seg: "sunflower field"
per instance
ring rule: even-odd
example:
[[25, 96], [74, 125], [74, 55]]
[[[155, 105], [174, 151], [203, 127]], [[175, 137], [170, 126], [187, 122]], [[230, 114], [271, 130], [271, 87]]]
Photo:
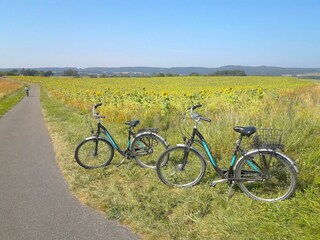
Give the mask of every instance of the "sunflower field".
[[[115, 78], [15, 77], [20, 81], [38, 83], [41, 87], [41, 101], [55, 149], [60, 168], [73, 193], [81, 202], [104, 212], [106, 216], [125, 224], [143, 239], [308, 239], [320, 239], [320, 206], [319, 201], [320, 183], [320, 85], [318, 81], [304, 80], [291, 77], [260, 77], [254, 76], [236, 77], [182, 76], [176, 77], [133, 78]], [[204, 105], [196, 110], [213, 122], [200, 124], [199, 129], [209, 143], [210, 147], [220, 166], [228, 166], [238, 135], [231, 129], [235, 126], [255, 126], [259, 128], [272, 128], [283, 129], [285, 133], [285, 153], [295, 161], [300, 171], [298, 178], [298, 187], [294, 197], [281, 203], [268, 204], [248, 199], [238, 188], [231, 199], [227, 199], [228, 187], [225, 183], [212, 188], [208, 184], [216, 176], [208, 164], [205, 178], [194, 188], [184, 189], [169, 188], [161, 183], [152, 169], [143, 169], [136, 165], [116, 167], [121, 158], [117, 153], [111, 165], [105, 168], [89, 171], [78, 166], [74, 159], [74, 150], [77, 144], [90, 134], [84, 119], [91, 114], [91, 106], [97, 103], [104, 103], [99, 109], [101, 115], [107, 116], [103, 123], [118, 142], [120, 147], [126, 147], [126, 130], [125, 121], [137, 119], [141, 122], [138, 127], [159, 127], [161, 136], [165, 137], [171, 146], [182, 142], [179, 120], [188, 107], [197, 104]], [[192, 123], [183, 129], [192, 130]], [[246, 139], [249, 148], [251, 139]]]

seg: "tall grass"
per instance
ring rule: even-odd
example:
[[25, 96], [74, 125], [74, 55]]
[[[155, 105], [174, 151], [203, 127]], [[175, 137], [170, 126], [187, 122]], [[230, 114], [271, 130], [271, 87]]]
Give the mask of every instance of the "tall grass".
[[[122, 157], [116, 154], [113, 163], [106, 168], [91, 171], [83, 169], [74, 162], [73, 153], [76, 146], [89, 132], [84, 122], [85, 113], [79, 108], [75, 108], [73, 104], [66, 105], [66, 100], [58, 101], [56, 95], [51, 92], [46, 83], [42, 83], [42, 103], [57, 155], [58, 162], [71, 190], [82, 202], [102, 211], [109, 217], [126, 224], [144, 239], [313, 239], [320, 239], [320, 203], [319, 199], [320, 189], [320, 179], [318, 173], [320, 169], [320, 115], [319, 106], [320, 86], [309, 82], [303, 82], [293, 79], [296, 86], [282, 86], [278, 92], [272, 89], [263, 91], [264, 96], [260, 98], [257, 92], [254, 96], [233, 92], [228, 99], [228, 93], [214, 94], [199, 111], [205, 116], [213, 119], [212, 123], [200, 126], [200, 130], [210, 143], [212, 150], [219, 160], [219, 165], [228, 165], [237, 135], [231, 128], [235, 125], [255, 125], [259, 127], [270, 127], [286, 129], [286, 153], [297, 162], [300, 172], [298, 176], [298, 188], [294, 197], [283, 202], [268, 204], [252, 200], [236, 189], [232, 198], [227, 200], [228, 186], [223, 184], [213, 187], [208, 184], [215, 176], [212, 169], [207, 169], [206, 176], [200, 184], [190, 189], [169, 188], [161, 183], [153, 170], [141, 168], [132, 163], [128, 169], [126, 165], [115, 167]], [[133, 113], [154, 124], [164, 122], [161, 134], [165, 136], [171, 145], [182, 141], [177, 120], [183, 108], [171, 106], [164, 114], [157, 110], [148, 115]], [[118, 117], [121, 111], [115, 113], [105, 111], [109, 114], [105, 123], [117, 140], [125, 145], [125, 128], [122, 120], [133, 116]], [[197, 85], [196, 79], [189, 79], [188, 86]], [[163, 85], [159, 84], [159, 91], [164, 91]], [[262, 80], [257, 78], [258, 83]]]

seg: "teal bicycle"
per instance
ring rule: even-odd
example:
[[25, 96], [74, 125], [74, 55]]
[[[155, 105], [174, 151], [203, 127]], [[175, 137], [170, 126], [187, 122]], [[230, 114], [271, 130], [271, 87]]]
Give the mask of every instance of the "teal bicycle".
[[96, 112], [96, 109], [103, 104], [100, 103], [93, 106], [92, 109], [92, 114], [97, 121], [97, 127], [96, 132], [90, 123], [90, 126], [92, 135], [89, 137], [84, 139], [75, 149], [75, 158], [77, 163], [84, 168], [89, 169], [104, 167], [110, 164], [114, 156], [114, 149], [125, 158], [118, 164], [120, 165], [126, 160], [130, 160], [130, 163], [134, 158], [141, 167], [150, 168], [155, 168], [156, 163], [159, 156], [168, 146], [167, 142], [159, 134], [158, 136], [159, 129], [155, 128], [141, 129], [136, 133], [132, 130], [139, 124], [139, 120], [132, 121], [124, 123], [128, 126], [127, 149], [121, 149], [105, 126], [101, 123], [101, 119], [105, 117]]
[[161, 155], [158, 160], [156, 168], [159, 179], [164, 183], [170, 186], [183, 187], [190, 187], [195, 185], [203, 178], [206, 168], [206, 163], [204, 155], [195, 147], [195, 143], [203, 149], [207, 156], [213, 168], [217, 173], [220, 179], [212, 181], [210, 185], [214, 186], [219, 183], [226, 182], [230, 184], [230, 190], [236, 183], [244, 193], [253, 199], [270, 202], [280, 201], [288, 198], [293, 195], [296, 187], [298, 169], [293, 161], [288, 156], [276, 150], [283, 148], [282, 130], [269, 129], [261, 131], [254, 139], [255, 149], [247, 152], [241, 146], [243, 137], [249, 137], [257, 131], [255, 127], [234, 127], [233, 129], [240, 134], [236, 144], [235, 150], [231, 158], [230, 166], [226, 169], [221, 169], [214, 158], [205, 139], [197, 128], [199, 121], [211, 122], [210, 119], [193, 112], [197, 108], [202, 106], [197, 104], [189, 109], [191, 119], [196, 121], [190, 138], [184, 137], [185, 143], [176, 145], [165, 150]]

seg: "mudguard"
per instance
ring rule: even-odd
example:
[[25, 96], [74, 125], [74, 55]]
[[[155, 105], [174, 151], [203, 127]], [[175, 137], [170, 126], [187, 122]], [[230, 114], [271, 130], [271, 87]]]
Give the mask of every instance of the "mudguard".
[[85, 140], [95, 139], [99, 139], [104, 140], [110, 143], [111, 145], [112, 146], [113, 146], [109, 140], [105, 138], [101, 137], [94, 136], [90, 136], [90, 137], [85, 138]]
[[167, 147], [169, 146], [169, 145], [164, 138], [159, 135], [156, 133], [152, 131], [144, 131], [146, 132], [142, 132], [136, 135], [135, 138], [135, 139], [141, 136], [142, 135], [147, 134], [155, 136], [159, 138], [164, 142]]
[[282, 153], [271, 149], [255, 149], [253, 150], [248, 152], [243, 156], [239, 158], [237, 162], [236, 162], [234, 166], [234, 170], [236, 169], [240, 161], [245, 157], [249, 155], [260, 151], [264, 151], [271, 152], [279, 154], [282, 158], [286, 159], [293, 167], [297, 174], [298, 172], [299, 174], [299, 171], [297, 167], [295, 162], [289, 158], [289, 157]]

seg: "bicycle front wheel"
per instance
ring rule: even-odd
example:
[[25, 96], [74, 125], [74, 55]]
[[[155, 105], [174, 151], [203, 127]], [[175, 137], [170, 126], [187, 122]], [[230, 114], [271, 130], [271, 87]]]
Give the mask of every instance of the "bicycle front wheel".
[[84, 168], [89, 169], [93, 169], [102, 167], [106, 166], [110, 163], [113, 158], [114, 154], [114, 149], [112, 145], [107, 141], [105, 139], [99, 138], [91, 138], [85, 140], [78, 145], [75, 151], [75, 158], [78, 164]]
[[133, 140], [131, 148], [131, 156], [133, 156], [137, 162], [141, 167], [150, 168], [155, 168], [156, 166], [157, 161], [159, 157], [164, 150], [168, 148], [168, 144], [159, 136], [156, 134], [147, 132], [139, 135]]
[[189, 187], [193, 186], [199, 182], [203, 177], [205, 172], [206, 166], [205, 161], [200, 153], [194, 149], [186, 146], [174, 146], [174, 147], [167, 149], [160, 157], [157, 163], [157, 174], [160, 180], [167, 185], [171, 186], [182, 187]]
[[246, 195], [256, 200], [271, 202], [281, 201], [290, 197], [294, 192], [296, 187], [297, 177], [296, 172], [292, 164], [280, 154], [276, 152], [264, 150], [260, 150], [243, 157], [239, 162], [235, 170], [236, 177], [240, 188]]

